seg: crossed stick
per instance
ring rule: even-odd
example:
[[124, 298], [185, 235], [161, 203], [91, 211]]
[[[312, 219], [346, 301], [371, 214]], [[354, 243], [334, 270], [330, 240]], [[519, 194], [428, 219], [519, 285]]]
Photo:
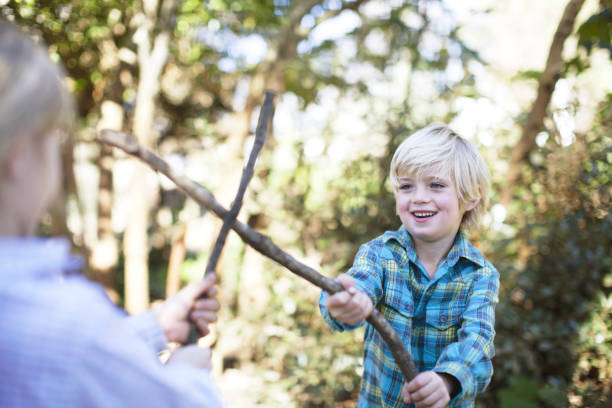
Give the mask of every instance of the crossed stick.
[[[204, 275], [215, 274], [216, 266], [218, 262], [228, 234], [234, 223], [242, 206], [244, 196], [247, 187], [254, 173], [254, 167], [260, 152], [263, 147], [268, 128], [268, 124], [272, 116], [274, 108], [274, 93], [270, 91], [266, 91], [263, 105], [261, 109], [255, 135], [254, 143], [247, 162], [242, 174], [239, 186], [234, 199], [229, 210], [223, 218], [223, 223], [214, 245], [213, 249], [207, 263]], [[190, 325], [190, 330], [186, 344], [195, 344], [200, 336], [199, 331], [193, 322]]]
[[[244, 242], [265, 256], [275, 261], [290, 271], [322, 289], [333, 294], [344, 290], [343, 286], [337, 282], [324, 276], [306, 265], [300, 262], [277, 246], [266, 236], [254, 230], [246, 224], [235, 219], [241, 204], [242, 196], [239, 189], [237, 196], [240, 200], [235, 200], [232, 207], [236, 206], [235, 211], [229, 212], [217, 201], [211, 192], [182, 173], [172, 168], [168, 163], [155, 153], [141, 145], [133, 135], [106, 129], [101, 131], [99, 137], [100, 141], [116, 147], [148, 164], [151, 168], [165, 175], [177, 185], [183, 192], [224, 221], [223, 228], [232, 229], [239, 235]], [[384, 317], [375, 307], [372, 312], [366, 319], [380, 334], [387, 345], [396, 363], [407, 381], [411, 381], [418, 373], [409, 353], [403, 344], [398, 334]], [[262, 123], [267, 123], [273, 111], [268, 107], [272, 104], [271, 97], [269, 103], [261, 108], [258, 129]], [[219, 254], [223, 244], [220, 243]], [[246, 178], [243, 173], [242, 180]], [[245, 171], [249, 169], [248, 164]], [[221, 240], [220, 236], [217, 241]]]

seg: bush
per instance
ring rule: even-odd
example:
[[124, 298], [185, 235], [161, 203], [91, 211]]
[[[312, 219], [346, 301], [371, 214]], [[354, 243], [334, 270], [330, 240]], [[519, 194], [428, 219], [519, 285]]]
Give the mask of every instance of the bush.
[[[533, 182], [542, 184], [544, 189], [532, 189], [529, 198], [537, 205], [533, 216], [527, 216], [516, 237], [520, 245], [511, 247], [515, 257], [527, 252], [524, 268], [514, 269], [507, 261], [510, 257], [507, 247], [492, 255], [493, 261], [502, 271], [508, 265], [510, 272], [502, 274], [503, 288], [497, 312], [497, 356], [494, 361], [496, 373], [492, 385], [484, 400], [494, 403], [496, 398], [501, 406], [536, 406], [555, 407], [576, 406], [603, 407], [612, 404], [612, 302], [612, 216], [609, 211], [612, 174], [612, 148], [610, 126], [611, 112], [604, 110], [594, 131], [570, 149], [555, 146], [548, 150], [546, 168], [534, 169], [527, 175]], [[495, 258], [502, 259], [497, 265]]]

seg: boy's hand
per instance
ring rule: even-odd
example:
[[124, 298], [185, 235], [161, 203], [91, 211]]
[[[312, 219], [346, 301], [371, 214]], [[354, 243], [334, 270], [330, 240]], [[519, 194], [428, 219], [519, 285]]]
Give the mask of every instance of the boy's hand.
[[177, 348], [171, 355], [166, 364], [171, 365], [188, 365], [196, 368], [211, 369], [211, 352], [209, 348], [205, 348], [194, 345], [188, 345]]
[[368, 317], [373, 309], [373, 305], [371, 299], [364, 293], [360, 291], [355, 287], [354, 280], [350, 275], [342, 274], [335, 280], [343, 286], [345, 290], [329, 296], [326, 301], [326, 307], [333, 317], [348, 325], [356, 325]]
[[432, 371], [426, 371], [418, 375], [410, 382], [403, 385], [401, 392], [403, 398], [406, 403], [414, 402], [420, 408], [441, 408], [446, 406], [450, 400], [452, 385], [451, 381], [444, 376]]
[[[206, 335], [209, 331], [208, 325], [216, 321], [219, 308], [219, 303], [215, 297], [218, 293], [218, 288], [214, 285], [217, 279], [215, 273], [205, 277], [203, 280], [189, 284], [183, 288], [173, 296], [165, 301], [157, 307], [153, 309], [153, 313], [169, 341], [174, 342], [184, 343], [187, 339], [189, 332], [189, 316], [196, 325], [202, 334]], [[205, 299], [197, 299], [202, 295], [206, 295]]]

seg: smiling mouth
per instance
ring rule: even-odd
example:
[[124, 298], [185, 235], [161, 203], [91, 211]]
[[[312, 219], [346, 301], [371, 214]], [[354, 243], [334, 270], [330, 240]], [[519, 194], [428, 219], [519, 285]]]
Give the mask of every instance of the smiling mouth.
[[422, 219], [423, 219], [431, 217], [435, 215], [436, 213], [437, 212], [429, 211], [415, 211], [411, 213], [417, 218]]

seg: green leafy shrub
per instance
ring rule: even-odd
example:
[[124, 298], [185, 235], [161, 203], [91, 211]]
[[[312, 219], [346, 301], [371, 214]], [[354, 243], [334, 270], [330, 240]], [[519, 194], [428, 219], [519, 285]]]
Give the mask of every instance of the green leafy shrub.
[[610, 129], [611, 112], [608, 104], [592, 132], [570, 149], [559, 147], [548, 148], [546, 168], [532, 170], [532, 182], [543, 184], [545, 188], [538, 194], [532, 192], [529, 199], [537, 203], [534, 216], [527, 216], [516, 237], [523, 247], [511, 247], [517, 257], [526, 252], [524, 269], [508, 265], [508, 248], [499, 251], [493, 256], [503, 260], [497, 264], [503, 272], [505, 265], [510, 266], [503, 277], [503, 291], [497, 313], [497, 356], [494, 361], [496, 373], [490, 392], [484, 398], [488, 401], [498, 400], [500, 406], [537, 406], [552, 407], [581, 406], [598, 407], [609, 406], [612, 401], [612, 369], [611, 365], [612, 323], [612, 217], [610, 213], [612, 169], [612, 141]]

